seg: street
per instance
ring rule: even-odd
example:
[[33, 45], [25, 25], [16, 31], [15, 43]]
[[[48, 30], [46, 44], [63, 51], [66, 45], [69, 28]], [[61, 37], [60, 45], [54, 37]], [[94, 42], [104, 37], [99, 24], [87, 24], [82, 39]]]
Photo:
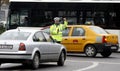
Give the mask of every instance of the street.
[[6, 63], [1, 65], [0, 70], [5, 71], [3, 70], [7, 71], [5, 70], [14, 71], [22, 71], [20, 70], [25, 71], [27, 70], [32, 71], [120, 71], [120, 53], [113, 53], [109, 58], [105, 58], [101, 57], [102, 56], [98, 54], [95, 58], [87, 57], [83, 54], [68, 54], [67, 59], [64, 66], [62, 67], [56, 65], [58, 64], [54, 63], [44, 63], [40, 64], [39, 68], [37, 70], [33, 70], [27, 67], [25, 67], [20, 64]]

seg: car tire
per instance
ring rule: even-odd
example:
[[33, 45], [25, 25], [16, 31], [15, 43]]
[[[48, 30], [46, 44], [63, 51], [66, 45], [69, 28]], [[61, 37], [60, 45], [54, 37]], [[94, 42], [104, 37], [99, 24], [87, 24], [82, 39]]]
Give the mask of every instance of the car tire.
[[33, 60], [31, 62], [32, 69], [37, 69], [39, 66], [40, 61], [40, 57], [38, 53], [35, 53]]
[[0, 67], [2, 64], [3, 63], [0, 63]]
[[108, 57], [113, 53], [110, 51], [105, 51], [107, 52], [103, 51], [105, 52], [101, 52], [101, 55], [104, 57]]
[[30, 67], [30, 63], [23, 63], [21, 64], [25, 67]]
[[63, 51], [62, 51], [59, 57], [59, 59], [57, 63], [58, 66], [63, 66], [65, 61], [65, 55]]
[[97, 52], [96, 48], [92, 45], [87, 45], [85, 48], [85, 52], [86, 56], [91, 57], [95, 57], [97, 53]]

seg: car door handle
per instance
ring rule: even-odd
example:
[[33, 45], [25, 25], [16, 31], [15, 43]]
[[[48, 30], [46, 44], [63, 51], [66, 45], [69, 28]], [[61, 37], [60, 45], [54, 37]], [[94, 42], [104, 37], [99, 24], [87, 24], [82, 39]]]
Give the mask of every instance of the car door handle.
[[67, 40], [69, 39], [65, 39], [63, 40]]
[[82, 40], [85, 40], [85, 38], [82, 38]]

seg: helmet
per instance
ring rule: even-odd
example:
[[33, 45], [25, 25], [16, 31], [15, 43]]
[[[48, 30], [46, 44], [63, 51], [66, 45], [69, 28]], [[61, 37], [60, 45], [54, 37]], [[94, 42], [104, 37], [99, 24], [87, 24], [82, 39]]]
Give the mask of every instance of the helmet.
[[55, 17], [54, 20], [55, 21], [56, 20], [60, 21], [60, 18], [59, 17]]

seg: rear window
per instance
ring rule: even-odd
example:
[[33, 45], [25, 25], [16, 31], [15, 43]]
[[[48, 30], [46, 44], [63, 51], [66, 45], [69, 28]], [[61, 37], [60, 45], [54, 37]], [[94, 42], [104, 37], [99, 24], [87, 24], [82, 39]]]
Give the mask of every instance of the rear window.
[[107, 32], [103, 29], [99, 27], [92, 26], [88, 27], [93, 30], [95, 33], [100, 34], [108, 34], [108, 32]]
[[0, 40], [27, 40], [28, 36], [29, 38], [30, 33], [28, 32], [4, 32], [4, 33], [0, 35]]

